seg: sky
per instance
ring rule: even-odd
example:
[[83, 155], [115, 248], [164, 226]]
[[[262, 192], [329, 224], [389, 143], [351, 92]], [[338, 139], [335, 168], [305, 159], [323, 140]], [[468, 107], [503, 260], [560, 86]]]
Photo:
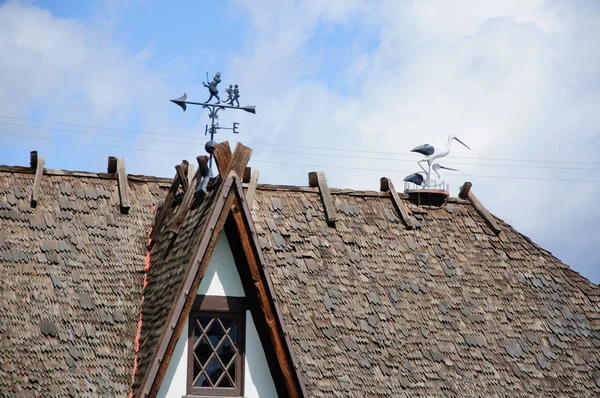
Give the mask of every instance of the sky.
[[31, 149], [46, 156], [46, 168], [105, 172], [108, 156], [124, 156], [128, 173], [173, 177], [177, 163], [204, 153], [206, 110], [191, 106], [185, 113], [168, 101], [187, 93], [189, 101], [205, 101], [209, 95], [201, 83], [221, 71], [221, 95], [229, 84], [239, 84], [241, 105], [256, 105], [256, 115], [230, 110], [219, 114], [222, 128], [239, 122], [239, 136], [222, 129], [215, 138], [219, 141], [241, 142], [255, 149], [249, 166], [260, 170], [259, 183], [306, 185], [308, 171], [325, 171], [330, 187], [378, 190], [380, 177], [390, 177], [398, 187], [405, 176], [418, 170], [419, 155], [409, 151], [420, 144], [445, 145], [449, 133], [455, 133], [471, 150], [454, 143], [451, 154], [438, 163], [460, 170], [444, 174], [454, 197], [465, 180], [473, 183], [472, 191], [488, 209], [593, 282], [600, 283], [600, 45], [600, 1], [489, 0], [419, 1], [306, 0], [148, 1], [9, 1], [0, 3], [0, 164], [28, 166]]

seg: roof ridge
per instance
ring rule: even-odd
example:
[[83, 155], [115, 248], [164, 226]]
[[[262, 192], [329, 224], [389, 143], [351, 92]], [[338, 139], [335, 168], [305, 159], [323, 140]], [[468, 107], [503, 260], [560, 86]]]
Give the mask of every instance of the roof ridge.
[[[293, 192], [310, 193], [318, 194], [320, 190], [316, 187], [294, 185], [274, 184], [266, 184], [256, 184], [256, 190], [269, 191]], [[392, 196], [389, 191], [384, 192], [373, 190], [364, 190], [348, 188], [329, 188], [331, 194], [336, 195], [343, 195], [367, 197], [375, 197], [388, 198]], [[455, 197], [448, 197], [448, 202], [460, 204], [470, 204], [470, 201]], [[398, 192], [398, 196], [402, 199], [409, 200], [409, 196], [404, 193]], [[249, 183], [243, 183], [243, 188], [248, 188]]]
[[[59, 176], [66, 176], [86, 178], [93, 178], [113, 180], [117, 180], [117, 174], [115, 173], [93, 172], [58, 169], [44, 168], [44, 175]], [[150, 176], [144, 175], [128, 174], [127, 176], [129, 180], [136, 182], [148, 182], [171, 183], [173, 178]], [[35, 174], [35, 169], [24, 166], [16, 166], [0, 165], [0, 173], [4, 172], [22, 174]]]

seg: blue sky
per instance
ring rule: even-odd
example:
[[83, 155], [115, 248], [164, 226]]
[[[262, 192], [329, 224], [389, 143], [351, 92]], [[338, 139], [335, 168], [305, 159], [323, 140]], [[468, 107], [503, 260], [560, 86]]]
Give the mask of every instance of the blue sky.
[[191, 100], [206, 100], [207, 94], [201, 83], [220, 70], [224, 85], [239, 83], [242, 104], [256, 104], [257, 115], [222, 112], [221, 125], [240, 122], [240, 136], [222, 130], [217, 139], [239, 140], [255, 149], [250, 165], [261, 170], [261, 182], [306, 185], [308, 171], [324, 170], [331, 186], [378, 190], [379, 178], [386, 175], [397, 181], [417, 170], [411, 148], [424, 143], [444, 144], [449, 133], [456, 133], [473, 151], [455, 146], [444, 164], [461, 170], [448, 178], [453, 196], [465, 180], [473, 181], [473, 190], [490, 210], [597, 284], [600, 280], [600, 244], [598, 200], [600, 196], [600, 46], [600, 6], [594, 1], [565, 2], [534, 0], [479, 1], [307, 0], [243, 0], [212, 2], [116, 1], [12, 1], [0, 3], [0, 105], [1, 164], [27, 165], [29, 151], [35, 149], [46, 156], [47, 167], [95, 171], [105, 170], [107, 156], [124, 156], [129, 173], [171, 176], [181, 159], [190, 159], [204, 152], [206, 115], [199, 109], [182, 110], [168, 101], [186, 92]]

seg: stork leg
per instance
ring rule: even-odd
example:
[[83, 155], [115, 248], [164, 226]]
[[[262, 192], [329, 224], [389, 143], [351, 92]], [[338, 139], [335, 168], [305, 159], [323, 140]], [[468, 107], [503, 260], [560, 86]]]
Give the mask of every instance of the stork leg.
[[421, 163], [424, 162], [428, 161], [426, 160], [422, 160], [418, 162], [419, 167], [421, 168], [426, 176], [424, 183], [428, 185], [429, 184], [430, 174], [430, 170], [428, 173], [427, 169], [425, 169]]

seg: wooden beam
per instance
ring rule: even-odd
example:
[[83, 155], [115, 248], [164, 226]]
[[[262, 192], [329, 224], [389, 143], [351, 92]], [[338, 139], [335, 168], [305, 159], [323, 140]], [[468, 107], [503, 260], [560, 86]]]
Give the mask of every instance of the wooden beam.
[[408, 229], [412, 229], [416, 228], [416, 224], [414, 223], [402, 201], [399, 196], [390, 178], [382, 178], [380, 182], [380, 186], [382, 190], [386, 187], [388, 191], [389, 190], [393, 203], [400, 215], [400, 217], [405, 225]]
[[249, 229], [245, 222], [239, 207], [239, 203], [237, 198], [233, 205], [231, 214], [235, 222], [240, 239], [236, 244], [240, 243], [252, 277], [255, 297], [260, 304], [259, 307], [266, 322], [269, 336], [282, 372], [284, 381], [287, 391], [287, 397], [303, 397], [302, 390], [298, 388], [299, 382], [296, 376], [293, 365], [288, 359], [286, 342], [282, 332], [278, 326], [276, 311], [273, 297], [270, 297], [268, 283], [265, 283], [265, 270], [259, 262], [255, 253], [251, 238], [248, 233]]
[[248, 183], [249, 182], [251, 178], [251, 174], [252, 170], [251, 167], [246, 167], [244, 171], [243, 178], [242, 182], [244, 183]]
[[[236, 174], [238, 178], [242, 178], [245, 168], [251, 156], [252, 152], [251, 148], [247, 147], [240, 143], [237, 143], [229, 164], [228, 164], [223, 177], [229, 176], [232, 171]], [[219, 167], [219, 171], [223, 168]]]
[[[42, 178], [44, 170], [45, 156], [37, 156], [37, 151], [32, 152], [31, 160], [33, 161], [35, 157], [36, 162], [35, 171], [36, 169], [35, 175], [30, 202], [31, 207], [35, 208], [37, 206]], [[35, 155], [32, 154], [35, 152]]]
[[465, 182], [461, 187], [459, 193], [459, 198], [464, 199], [468, 199], [468, 196], [473, 183], [470, 182]]
[[186, 191], [183, 199], [174, 218], [174, 219], [169, 228], [169, 231], [176, 235], [177, 235], [180, 229], [184, 222], [189, 209], [194, 198], [195, 193], [195, 189], [199, 181], [200, 173], [194, 174], [194, 167], [190, 163], [187, 167], [188, 174], [187, 178], [191, 180]]
[[329, 188], [325, 176], [324, 172], [310, 172], [309, 175], [309, 184], [314, 182], [316, 179], [316, 185], [318, 186], [320, 194], [322, 198], [324, 208], [327, 222], [333, 224], [337, 221], [337, 216], [335, 208]]
[[252, 173], [246, 194], [246, 199], [248, 204], [248, 208], [251, 209], [256, 189], [259, 176], [259, 170], [254, 169]]
[[175, 196], [181, 183], [181, 180], [178, 173], [176, 173], [172, 181], [170, 189], [165, 198], [162, 206], [157, 216], [151, 232], [150, 238], [154, 240], [157, 237], [161, 230], [167, 215], [172, 204]]
[[117, 158], [113, 156], [109, 156], [108, 158], [107, 173], [112, 174], [116, 173], [117, 171]]
[[195, 175], [195, 169], [193, 165], [194, 164], [188, 164], [187, 171], [187, 175], [188, 187], [192, 187], [192, 191], [195, 191], [195, 187], [192, 182], [193, 182]]
[[209, 157], [204, 155], [203, 156], [199, 156], [196, 158], [198, 163], [199, 169], [200, 172], [202, 177], [206, 177], [209, 173]]
[[317, 172], [309, 172], [308, 175], [308, 182], [309, 186], [314, 188], [319, 186], [318, 185]]
[[118, 182], [118, 186], [120, 201], [120, 210], [122, 214], [126, 214], [129, 212], [131, 205], [130, 206], [129, 191], [128, 182], [126, 169], [124, 159], [123, 157], [119, 157], [117, 163]]
[[175, 166], [176, 170], [181, 182], [183, 191], [186, 192], [188, 188], [189, 184], [189, 182], [186, 175], [187, 174], [188, 162], [184, 159], [181, 164]]
[[216, 145], [213, 154], [219, 173], [222, 179], [225, 179], [227, 174], [225, 172], [228, 166], [231, 161], [232, 155], [231, 149], [229, 143], [226, 141]]
[[500, 226], [489, 212], [478, 199], [473, 192], [469, 190], [467, 198], [473, 207], [477, 212], [484, 220], [486, 223], [495, 234], [499, 234], [503, 230]]
[[34, 169], [34, 171], [37, 167], [38, 163], [38, 152], [36, 151], [31, 151], [30, 154], [30, 168]]

